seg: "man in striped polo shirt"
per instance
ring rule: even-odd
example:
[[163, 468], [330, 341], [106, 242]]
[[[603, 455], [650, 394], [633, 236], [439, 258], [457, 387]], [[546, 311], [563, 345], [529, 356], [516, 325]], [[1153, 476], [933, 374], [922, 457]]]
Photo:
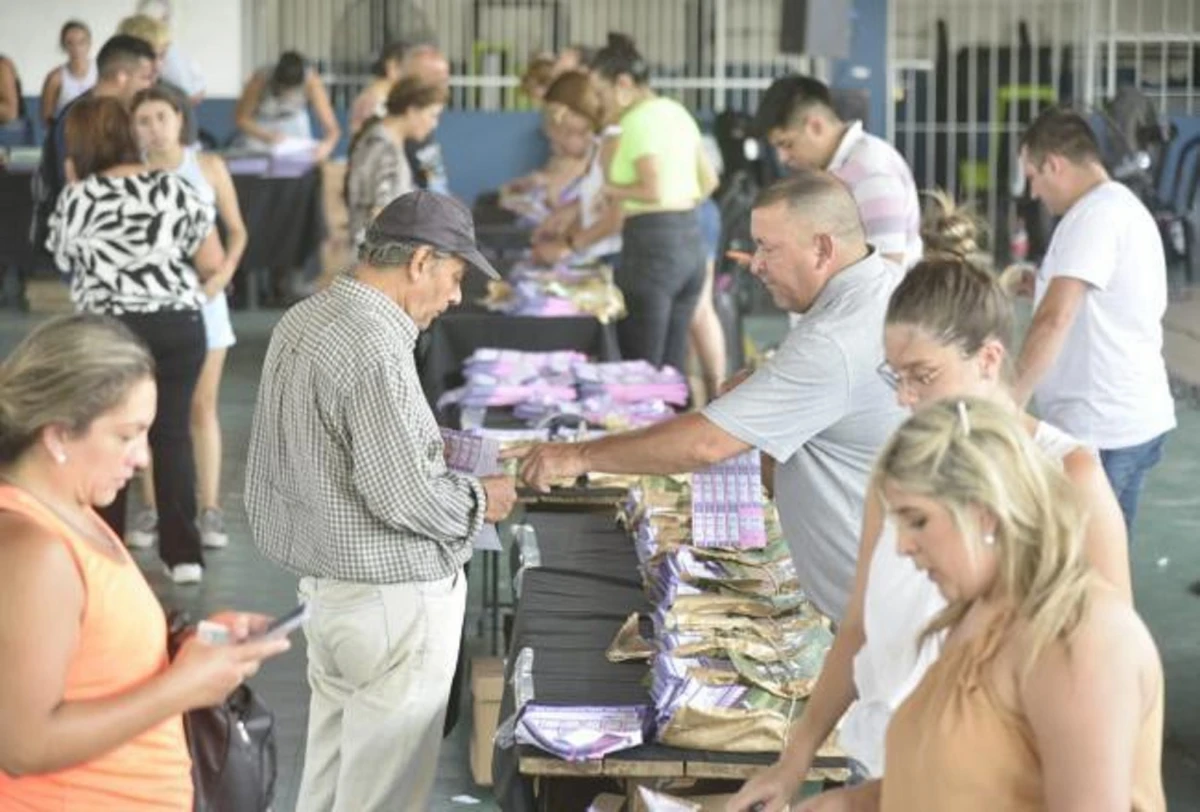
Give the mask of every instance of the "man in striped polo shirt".
[[825, 169], [847, 184], [857, 204], [868, 241], [886, 258], [907, 269], [921, 258], [920, 208], [915, 181], [906, 160], [887, 142], [864, 131], [861, 121], [843, 121], [835, 111], [831, 94], [826, 84], [809, 77], [790, 75], [776, 80], [765, 92], [755, 118], [756, 130], [765, 136], [776, 152], [781, 163], [789, 169]]

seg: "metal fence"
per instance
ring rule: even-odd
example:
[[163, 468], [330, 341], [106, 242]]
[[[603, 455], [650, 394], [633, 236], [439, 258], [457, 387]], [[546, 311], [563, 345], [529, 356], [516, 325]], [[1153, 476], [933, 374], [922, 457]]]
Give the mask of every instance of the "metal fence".
[[910, 162], [919, 188], [945, 188], [955, 199], [970, 201], [999, 241], [1007, 232], [1014, 189], [1021, 183], [1016, 146], [1021, 132], [1042, 107], [1087, 97], [1090, 0], [893, 0], [891, 75], [894, 91], [893, 129], [895, 145]]
[[452, 66], [452, 106], [459, 109], [510, 110], [530, 107], [530, 101], [518, 90], [519, 78], [534, 56], [576, 45], [599, 47], [611, 31], [629, 33], [652, 67], [652, 85], [697, 110], [755, 109], [759, 94], [776, 75], [791, 71], [827, 77], [826, 60], [783, 55], [779, 50], [780, 0], [250, 0], [245, 4], [248, 65], [267, 65], [286, 49], [299, 49], [319, 65], [337, 104], [346, 102], [369, 80], [371, 63], [385, 44], [397, 41], [433, 41], [445, 52]]
[[[1149, 95], [1163, 114], [1200, 114], [1200, 0], [889, 0], [887, 134], [909, 161], [921, 188], [943, 187], [958, 199], [971, 201], [1001, 239], [1008, 226], [1013, 186], [1019, 182], [1015, 145], [1022, 129], [1043, 106], [1062, 101], [1092, 108], [1123, 85], [1135, 84]], [[755, 110], [760, 93], [774, 77], [790, 70], [829, 78], [827, 60], [783, 55], [779, 50], [780, 0], [246, 0], [246, 64], [264, 65], [288, 48], [300, 49], [320, 66], [337, 105], [346, 105], [370, 78], [370, 67], [383, 45], [396, 41], [432, 41], [441, 47], [451, 62], [452, 108], [507, 111], [528, 108], [531, 102], [518, 89], [519, 78], [535, 55], [574, 45], [598, 47], [612, 30], [631, 34], [651, 65], [653, 86], [697, 110]]]
[[1010, 224], [1014, 191], [1021, 185], [1016, 146], [1021, 131], [1044, 106], [1065, 102], [1096, 112], [1122, 86], [1135, 85], [1151, 98], [1162, 116], [1200, 113], [1200, 2], [1196, 0], [890, 0], [889, 63], [894, 104], [890, 131], [899, 150], [907, 157], [921, 188], [946, 188], [957, 200], [970, 200], [1002, 245]]

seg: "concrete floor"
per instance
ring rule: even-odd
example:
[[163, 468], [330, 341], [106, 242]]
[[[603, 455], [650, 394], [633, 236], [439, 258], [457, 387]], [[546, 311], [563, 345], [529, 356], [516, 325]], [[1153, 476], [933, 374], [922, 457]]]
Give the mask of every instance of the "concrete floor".
[[[1157, 639], [1167, 676], [1167, 721], [1164, 772], [1171, 809], [1200, 809], [1200, 672], [1200, 598], [1188, 593], [1188, 585], [1200, 578], [1200, 412], [1186, 398], [1179, 405], [1179, 428], [1169, 440], [1164, 461], [1149, 477], [1132, 556], [1138, 607]], [[174, 587], [161, 577], [152, 553], [138, 554], [153, 585], [167, 604], [188, 608], [197, 616], [228, 606], [277, 615], [295, 604], [295, 579], [260, 558], [249, 539], [241, 498], [246, 444], [262, 358], [277, 313], [235, 314], [235, 324], [240, 343], [231, 351], [220, 404], [227, 448], [223, 493], [232, 541], [230, 548], [209, 555], [206, 581], [198, 587]], [[303, 638], [297, 635], [295, 649], [267, 665], [252, 683], [277, 715], [280, 752], [280, 778], [277, 811], [293, 810], [303, 753], [308, 691], [304, 671]], [[468, 724], [460, 724], [443, 748], [432, 809], [496, 809], [487, 790], [473, 784], [467, 764]], [[0, 355], [4, 355], [38, 318], [0, 311]], [[1200, 364], [1200, 342], [1194, 346], [1174, 344], [1172, 351]], [[479, 592], [476, 587], [470, 599], [468, 629], [479, 614]], [[474, 798], [479, 804], [462, 803], [458, 796]], [[481, 651], [484, 642], [475, 640], [471, 647]], [[1200, 325], [1184, 315], [1183, 324]]]

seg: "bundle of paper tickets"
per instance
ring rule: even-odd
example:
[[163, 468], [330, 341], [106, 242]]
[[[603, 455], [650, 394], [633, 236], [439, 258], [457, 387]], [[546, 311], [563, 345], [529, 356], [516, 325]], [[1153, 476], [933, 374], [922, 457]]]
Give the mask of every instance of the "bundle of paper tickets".
[[[758, 473], [756, 461], [738, 458], [717, 469], [698, 474], [683, 484], [646, 477], [633, 487], [620, 509], [619, 519], [631, 534], [637, 548], [646, 593], [655, 608], [648, 623], [632, 617], [618, 635], [608, 656], [614, 659], [649, 655], [657, 739], [665, 744], [718, 751], [753, 752], [781, 750], [787, 730], [814, 685], [832, 640], [828, 623], [803, 596], [773, 505], [763, 503], [761, 485], [746, 482], [747, 472]], [[700, 527], [705, 539], [697, 545], [696, 528]]]

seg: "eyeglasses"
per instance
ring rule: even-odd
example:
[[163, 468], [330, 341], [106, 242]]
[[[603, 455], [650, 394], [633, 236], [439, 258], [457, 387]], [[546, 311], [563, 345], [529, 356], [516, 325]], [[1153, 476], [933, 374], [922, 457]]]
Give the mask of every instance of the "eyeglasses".
[[935, 382], [943, 370], [940, 368], [924, 370], [914, 375], [898, 372], [891, 368], [885, 360], [877, 368], [877, 373], [892, 390], [899, 391], [903, 388], [910, 391], [915, 387], [926, 388]]

